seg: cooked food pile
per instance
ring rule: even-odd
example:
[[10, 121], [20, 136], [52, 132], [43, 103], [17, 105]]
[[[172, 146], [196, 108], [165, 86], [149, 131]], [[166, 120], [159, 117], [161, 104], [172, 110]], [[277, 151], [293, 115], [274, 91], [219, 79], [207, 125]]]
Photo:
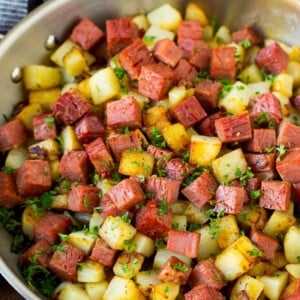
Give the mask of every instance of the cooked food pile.
[[300, 47], [265, 38], [253, 24], [231, 31], [224, 25], [218, 26], [217, 21], [209, 20], [201, 8], [190, 2], [183, 15], [167, 3], [146, 14], [107, 20], [103, 29], [86, 17], [76, 23], [69, 37], [51, 52], [49, 65], [28, 65], [23, 68], [23, 82], [27, 97], [13, 116], [0, 126], [0, 149], [2, 156], [0, 179], [0, 221], [13, 236], [12, 251], [20, 254], [19, 267], [24, 279], [32, 289], [54, 299], [110, 300], [173, 299], [197, 300], [242, 299], [298, 299], [300, 295], [300, 229], [297, 218], [300, 195], [300, 131], [298, 114], [300, 107]]

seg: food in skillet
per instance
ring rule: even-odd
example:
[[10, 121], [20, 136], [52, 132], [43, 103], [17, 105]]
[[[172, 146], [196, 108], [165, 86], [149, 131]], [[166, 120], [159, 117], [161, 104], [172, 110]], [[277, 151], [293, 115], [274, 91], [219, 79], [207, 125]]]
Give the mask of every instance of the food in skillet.
[[12, 250], [20, 253], [20, 270], [28, 284], [45, 295], [59, 299], [201, 299], [295, 299], [299, 297], [300, 271], [300, 230], [295, 216], [298, 208], [300, 173], [300, 143], [297, 111], [300, 107], [300, 48], [263, 38], [250, 25], [231, 33], [226, 26], [216, 27], [194, 3], [187, 5], [184, 18], [171, 5], [162, 5], [148, 14], [106, 21], [105, 33], [87, 18], [81, 20], [74, 28], [71, 35], [50, 55], [54, 66], [28, 65], [23, 71], [24, 86], [28, 93], [28, 102], [16, 115], [0, 127], [0, 150], [3, 154], [4, 165], [0, 174], [0, 213], [2, 225], [15, 236]]

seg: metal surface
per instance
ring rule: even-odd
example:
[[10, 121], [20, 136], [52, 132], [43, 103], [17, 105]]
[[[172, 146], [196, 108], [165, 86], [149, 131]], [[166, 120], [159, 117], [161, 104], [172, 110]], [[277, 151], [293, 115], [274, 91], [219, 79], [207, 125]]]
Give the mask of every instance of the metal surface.
[[[22, 67], [28, 64], [41, 63], [47, 63], [49, 54], [44, 45], [48, 35], [54, 35], [60, 42], [68, 36], [72, 27], [84, 16], [91, 18], [95, 23], [104, 29], [104, 19], [134, 14], [148, 11], [167, 1], [182, 11], [187, 1], [135, 0], [49, 0], [26, 18], [8, 34], [0, 44], [0, 87], [1, 93], [0, 104], [0, 124], [2, 114], [8, 115], [12, 112], [14, 104], [24, 99], [21, 83], [14, 84], [11, 79], [11, 74], [15, 67]], [[233, 30], [247, 24], [253, 24], [268, 36], [292, 44], [300, 44], [300, 27], [298, 23], [300, 16], [300, 4], [298, 0], [195, 0], [207, 13], [209, 17], [214, 19], [220, 24], [226, 24]], [[1, 246], [0, 251], [0, 271], [3, 275], [19, 292], [26, 299], [35, 300], [44, 298], [30, 290], [24, 285], [16, 265], [17, 256], [10, 252], [10, 236], [0, 227]]]

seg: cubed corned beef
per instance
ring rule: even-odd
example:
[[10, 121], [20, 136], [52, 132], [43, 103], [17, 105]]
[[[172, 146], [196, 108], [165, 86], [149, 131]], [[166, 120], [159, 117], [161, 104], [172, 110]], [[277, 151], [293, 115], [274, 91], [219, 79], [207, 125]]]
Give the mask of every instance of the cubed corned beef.
[[89, 19], [88, 18], [84, 18], [74, 27], [70, 36], [70, 39], [82, 47], [83, 50], [89, 51], [98, 43], [104, 38], [104, 32], [98, 27]]
[[176, 72], [167, 66], [161, 63], [156, 63], [158, 64], [153, 64], [142, 66], [140, 75], [138, 83], [138, 91], [145, 96], [150, 98], [154, 100], [162, 100], [166, 96], [170, 86], [174, 84], [176, 80]]
[[235, 48], [233, 47], [222, 47], [218, 48], [213, 48], [210, 66], [210, 76], [215, 79], [228, 79], [232, 81], [234, 80], [236, 74], [235, 57]]
[[140, 74], [142, 66], [155, 63], [155, 60], [152, 54], [141, 39], [138, 39], [121, 51], [118, 55], [118, 59], [121, 66], [125, 69], [129, 76], [131, 80], [137, 80]]
[[266, 73], [271, 74], [278, 74], [286, 70], [288, 65], [288, 55], [281, 47], [278, 43], [275, 42], [270, 44], [259, 50], [259, 52], [257, 53], [255, 61], [259, 68], [262, 68]]
[[222, 295], [221, 292], [218, 291], [204, 284], [201, 285], [195, 286], [193, 289], [188, 292], [184, 294], [185, 300], [225, 300], [225, 296]]
[[183, 20], [179, 25], [177, 37], [177, 41], [178, 45], [181, 45], [182, 42], [187, 39], [196, 40], [201, 40], [202, 38], [202, 27], [199, 21], [197, 20]]
[[256, 128], [252, 130], [252, 139], [248, 141], [245, 145], [246, 150], [250, 152], [264, 153], [266, 150], [271, 149], [273, 148], [275, 151], [276, 141], [276, 134], [275, 129], [263, 128], [256, 129]]
[[182, 159], [178, 158], [173, 158], [167, 162], [165, 168], [167, 173], [167, 177], [170, 179], [177, 180], [181, 182], [191, 173], [191, 167], [185, 162]]
[[216, 267], [213, 259], [212, 258], [208, 258], [206, 259], [198, 262], [196, 266], [193, 268], [189, 281], [192, 287], [199, 286], [197, 285], [205, 284], [210, 287], [216, 290], [221, 290], [226, 284], [224, 277], [224, 276], [220, 270]]
[[207, 115], [205, 111], [200, 104], [195, 96], [192, 96], [185, 99], [178, 104], [173, 108], [170, 110], [171, 114], [175, 117], [175, 119], [181, 123], [187, 128], [192, 126], [207, 116]]
[[16, 183], [18, 191], [21, 196], [35, 196], [45, 192], [50, 189], [52, 182], [50, 167], [48, 161], [40, 160], [25, 160], [21, 167], [17, 170], [16, 175]]
[[187, 85], [187, 86], [191, 85], [197, 74], [197, 69], [185, 59], [180, 59], [176, 66], [175, 66], [174, 70], [176, 74], [176, 82], [177, 80], [179, 85], [180, 84]]
[[10, 174], [6, 174], [5, 172], [1, 171], [0, 172], [0, 187], [1, 185], [0, 194], [0, 207], [13, 207], [17, 205], [21, 204], [25, 201], [24, 200], [18, 193], [14, 175]]
[[101, 264], [102, 264], [107, 267], [112, 267], [116, 258], [117, 250], [113, 249], [111, 249], [101, 237], [97, 237], [96, 241], [92, 250], [90, 257], [91, 260], [96, 261]]
[[61, 95], [57, 101], [53, 103], [52, 108], [55, 117], [59, 119], [66, 125], [70, 125], [74, 123], [82, 117], [86, 113], [90, 110], [90, 106], [84, 96], [80, 93], [78, 89], [74, 88], [71, 88]]
[[262, 39], [261, 38], [254, 28], [250, 26], [245, 26], [245, 27], [239, 30], [232, 33], [231, 37], [233, 42], [238, 43], [248, 41], [250, 42], [250, 46], [252, 46], [256, 45], [260, 43]]
[[144, 207], [140, 208], [136, 215], [136, 229], [140, 232], [145, 234], [152, 238], [160, 237], [164, 237], [168, 232], [171, 228], [172, 224], [172, 213], [170, 209], [165, 213], [160, 213], [159, 206], [159, 202], [155, 200], [151, 200], [146, 203]]
[[293, 104], [296, 109], [300, 110], [300, 95], [296, 95], [290, 99], [292, 104]]
[[215, 121], [220, 118], [222, 118], [226, 116], [226, 113], [222, 111], [218, 111], [218, 112], [211, 114], [204, 118], [196, 127], [197, 132], [202, 135], [213, 136], [217, 136], [215, 125]]
[[83, 117], [76, 122], [75, 127], [75, 133], [77, 137], [81, 143], [88, 143], [100, 136], [100, 137], [104, 137], [104, 136], [106, 132], [105, 127], [102, 120], [101, 119], [96, 113], [91, 111], [91, 112], [86, 113]]
[[89, 162], [87, 153], [84, 151], [66, 151], [61, 158], [59, 165], [59, 171], [60, 175], [68, 179], [73, 182], [87, 183], [88, 181], [88, 174]]
[[57, 243], [59, 239], [58, 237], [58, 233], [67, 233], [72, 223], [69, 217], [66, 216], [61, 214], [51, 212], [47, 212], [41, 217], [40, 217], [34, 225], [34, 235], [36, 240], [45, 239], [48, 243], [53, 244]]
[[261, 184], [261, 192], [259, 204], [263, 208], [276, 210], [285, 211], [289, 208], [291, 201], [291, 184], [290, 182], [282, 181], [273, 181], [263, 180]]
[[117, 100], [107, 103], [106, 110], [107, 126], [114, 129], [119, 128], [125, 127], [134, 128], [140, 128], [142, 124], [142, 118], [140, 105], [137, 101], [132, 95], [123, 99]]
[[181, 190], [182, 194], [197, 207], [202, 208], [206, 204], [213, 198], [215, 193], [218, 186], [218, 184], [214, 178], [209, 171], [206, 171], [203, 173], [191, 183], [187, 186]]
[[0, 152], [5, 152], [21, 145], [25, 142], [28, 136], [28, 132], [23, 122], [18, 119], [14, 119], [14, 120], [8, 122], [0, 126]]
[[73, 283], [77, 282], [77, 269], [79, 264], [85, 257], [83, 252], [77, 248], [63, 241], [60, 245], [61, 247], [53, 253], [49, 265], [50, 270], [59, 278], [63, 281], [68, 281]]
[[216, 130], [218, 136], [222, 142], [233, 142], [250, 140], [252, 137], [252, 131], [249, 113], [246, 112], [241, 114], [220, 118], [215, 120], [215, 124]]
[[282, 300], [296, 300], [300, 295], [300, 279], [296, 279], [294, 278], [293, 280], [289, 282], [282, 294], [281, 297]]
[[132, 43], [137, 39], [139, 34], [139, 30], [136, 24], [132, 22], [131, 18], [127, 17], [115, 19], [110, 20], [106, 20], [106, 40], [107, 44], [106, 48], [108, 57], [111, 57], [117, 54]]
[[34, 138], [36, 141], [40, 141], [53, 138], [56, 138], [57, 134], [56, 126], [55, 121], [52, 114], [41, 114], [43, 115], [38, 115], [33, 117], [32, 120], [32, 124], [33, 128]]
[[300, 127], [289, 122], [281, 122], [278, 129], [277, 144], [278, 145], [283, 145], [288, 148], [295, 148], [300, 147]]
[[191, 258], [195, 258], [197, 257], [200, 240], [200, 233], [196, 232], [192, 232], [181, 230], [170, 230], [168, 233], [168, 239], [166, 248], [167, 250], [182, 254], [187, 256]]
[[161, 148], [157, 146], [150, 144], [147, 148], [147, 152], [153, 155], [156, 160], [164, 159], [166, 161], [170, 160], [173, 156], [175, 154], [171, 151], [167, 149]]
[[104, 219], [109, 216], [117, 216], [122, 214], [124, 212], [120, 210], [117, 207], [108, 195], [107, 193], [105, 194], [104, 194], [100, 201], [101, 213], [101, 214]]

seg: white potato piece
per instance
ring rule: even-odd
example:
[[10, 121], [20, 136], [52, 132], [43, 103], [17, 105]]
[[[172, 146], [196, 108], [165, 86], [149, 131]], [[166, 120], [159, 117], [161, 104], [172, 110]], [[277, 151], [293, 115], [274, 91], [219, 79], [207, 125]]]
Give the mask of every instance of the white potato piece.
[[53, 209], [57, 209], [66, 210], [68, 209], [68, 195], [66, 194], [58, 194], [51, 199], [53, 199], [51, 204], [51, 208]]
[[230, 31], [228, 27], [224, 25], [223, 25], [219, 27], [216, 33], [214, 38], [214, 42], [218, 45], [219, 44], [229, 44], [231, 41], [231, 36]]
[[300, 259], [300, 245], [299, 243], [294, 241], [299, 241], [300, 237], [300, 229], [299, 227], [294, 225], [289, 228], [285, 235], [283, 243], [285, 256], [288, 262], [291, 263], [299, 263]]
[[71, 244], [73, 246], [79, 249], [83, 252], [88, 256], [90, 254], [96, 240], [97, 236], [85, 231], [74, 231], [76, 232], [71, 232], [68, 236], [67, 242]]
[[187, 217], [183, 215], [174, 215], [173, 213], [172, 218], [172, 227], [179, 230], [186, 230], [187, 226]]
[[149, 237], [139, 232], [137, 232], [132, 240], [132, 241], [130, 244], [131, 247], [133, 247], [134, 251], [143, 255], [147, 257], [149, 257], [154, 253], [155, 249], [155, 244], [153, 240]]
[[7, 154], [5, 161], [5, 167], [8, 167], [14, 169], [18, 169], [29, 156], [29, 154], [28, 149], [23, 146], [19, 146], [19, 147], [11, 149]]
[[285, 265], [285, 268], [290, 275], [295, 278], [298, 279], [300, 278], [300, 264], [298, 263], [294, 264], [289, 264]]
[[61, 130], [62, 146], [64, 151], [68, 151], [81, 150], [82, 148], [82, 146], [77, 137], [74, 129], [71, 125], [67, 125], [69, 126], [64, 127], [62, 131]]
[[132, 18], [132, 22], [136, 24], [137, 25], [139, 29], [143, 29], [145, 32], [149, 27], [150, 25], [148, 20], [145, 14], [140, 14], [138, 15], [137, 15]]
[[143, 42], [145, 43], [149, 50], [152, 50], [156, 42], [162, 39], [169, 38], [167, 39], [174, 40], [175, 38], [175, 34], [171, 31], [164, 29], [161, 28], [155, 25], [151, 25], [145, 33], [143, 38]]
[[199, 6], [192, 2], [186, 6], [185, 16], [185, 20], [198, 20], [202, 26], [204, 26], [208, 25], [208, 20], [206, 15], [204, 11]]
[[107, 288], [108, 284], [108, 282], [104, 280], [104, 281], [99, 282], [95, 283], [86, 283], [85, 285], [85, 289], [90, 299], [91, 300], [102, 300], [103, 298], [103, 296]]
[[184, 263], [189, 267], [191, 266], [191, 258], [188, 257], [182, 254], [181, 254], [166, 250], [167, 249], [161, 249], [156, 252], [153, 262], [153, 268], [156, 269], [160, 269], [167, 260], [172, 256], [174, 256], [181, 260]]
[[33, 210], [30, 206], [26, 206], [23, 212], [22, 213], [22, 230], [25, 235], [28, 236], [29, 239], [32, 240], [34, 239], [34, 226], [37, 221], [38, 217], [39, 217]]
[[89, 221], [89, 230], [91, 231], [101, 226], [104, 220], [103, 216], [96, 210], [93, 211], [95, 212], [93, 212]]
[[142, 271], [136, 274], [135, 281], [139, 288], [145, 296], [151, 295], [150, 294], [152, 289], [154, 285], [155, 285], [161, 282], [157, 279], [158, 273], [158, 271], [156, 270], [145, 270], [147, 271]]
[[90, 299], [85, 290], [81, 287], [79, 285], [68, 283], [60, 290], [57, 296], [57, 300], [71, 300], [69, 299], [76, 300], [90, 300]]
[[50, 138], [34, 144], [33, 144], [28, 147], [28, 149], [32, 157], [34, 157], [36, 154], [38, 158], [39, 156], [40, 151], [42, 151], [45, 155], [47, 159], [51, 161], [56, 160], [59, 158], [60, 154], [60, 148], [59, 143], [54, 139]]
[[251, 96], [256, 96], [261, 94], [268, 93], [270, 90], [271, 85], [270, 81], [261, 81], [257, 82], [248, 84], [248, 86], [251, 90]]
[[261, 71], [257, 65], [255, 64], [251, 64], [242, 69], [238, 76], [241, 81], [246, 84], [260, 82], [262, 81], [262, 76]]
[[101, 264], [95, 261], [90, 260], [86, 260], [86, 261], [80, 263], [78, 269], [77, 274], [77, 278], [78, 282], [90, 283], [94, 283], [103, 281], [106, 277], [104, 270], [104, 266]]
[[204, 207], [200, 208], [189, 202], [183, 214], [187, 218], [187, 222], [192, 223], [196, 223], [203, 224], [207, 222], [208, 221], [208, 217], [206, 213], [207, 209], [208, 208]]
[[249, 300], [255, 300], [259, 299], [259, 298], [262, 293], [264, 289], [264, 284], [258, 280], [252, 277], [247, 275], [244, 275], [238, 279], [235, 284], [232, 290], [230, 299], [233, 300], [239, 300], [240, 298], [238, 294], [240, 292], [245, 292]]
[[168, 97], [169, 107], [172, 108], [179, 104], [179, 103], [187, 97], [187, 91], [185, 87], [186, 86], [181, 85], [180, 86], [176, 86], [171, 89], [170, 90], [168, 93]]

